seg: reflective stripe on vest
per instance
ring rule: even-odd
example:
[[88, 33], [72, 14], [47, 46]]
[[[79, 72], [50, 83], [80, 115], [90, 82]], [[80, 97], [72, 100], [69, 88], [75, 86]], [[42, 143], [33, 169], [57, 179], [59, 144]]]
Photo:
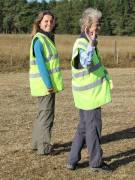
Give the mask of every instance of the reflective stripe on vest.
[[[58, 72], [60, 72], [61, 68], [59, 67], [49, 70], [49, 73], [52, 74]], [[30, 76], [30, 78], [34, 78], [41, 77], [40, 73], [31, 73]]]
[[49, 44], [48, 43], [48, 42], [44, 36], [44, 40], [46, 44], [49, 54], [49, 57], [52, 57], [53, 55], [53, 53], [51, 49]]
[[[58, 58], [58, 54], [56, 54], [47, 58], [46, 59], [47, 62], [55, 59]], [[30, 65], [36, 65], [36, 61], [34, 60], [30, 60]]]
[[101, 77], [103, 78], [99, 79], [96, 81], [92, 83], [88, 84], [84, 86], [78, 87], [79, 86], [74, 86], [73, 84], [72, 89], [75, 91], [82, 91], [89, 90], [103, 83], [105, 79], [106, 81], [106, 78], [105, 77]]
[[99, 69], [102, 65], [99, 63], [91, 67], [86, 70], [82, 71], [84, 72], [74, 73], [73, 71], [72, 76], [74, 78], [79, 78], [89, 74], [92, 72], [93, 72]]

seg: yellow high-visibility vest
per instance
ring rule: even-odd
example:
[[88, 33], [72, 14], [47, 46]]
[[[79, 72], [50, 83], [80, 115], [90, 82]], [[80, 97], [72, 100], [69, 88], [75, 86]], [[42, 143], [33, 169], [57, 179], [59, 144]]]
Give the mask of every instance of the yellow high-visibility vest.
[[97, 49], [95, 49], [93, 54], [92, 57], [92, 64], [88, 67], [81, 69], [77, 69], [75, 65], [78, 60], [77, 57], [79, 53], [79, 49], [81, 49], [86, 50], [88, 46], [89, 42], [84, 38], [81, 38], [77, 39], [74, 45], [73, 50], [71, 65], [72, 67], [72, 89], [75, 106], [80, 109], [87, 110], [94, 109], [108, 103], [112, 101], [111, 94], [112, 82], [111, 78], [105, 68], [102, 64], [100, 60], [100, 57]]
[[37, 33], [33, 38], [31, 43], [30, 52], [30, 66], [29, 75], [31, 94], [33, 96], [44, 96], [49, 94], [47, 87], [43, 81], [43, 80], [40, 74], [36, 60], [36, 58], [34, 55], [33, 48], [34, 50], [34, 41], [37, 37], [43, 46], [43, 51], [46, 61], [46, 66], [50, 75], [51, 80], [54, 90], [56, 93], [61, 91], [64, 89], [64, 85], [60, 67], [60, 63], [57, 50], [55, 46], [51, 40], [45, 35], [41, 33]]

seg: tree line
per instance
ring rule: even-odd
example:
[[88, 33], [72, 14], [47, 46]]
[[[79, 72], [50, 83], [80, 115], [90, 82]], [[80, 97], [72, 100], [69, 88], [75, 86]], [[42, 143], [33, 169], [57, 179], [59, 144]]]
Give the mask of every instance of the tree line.
[[32, 0], [28, 2], [27, 0], [0, 0], [0, 33], [30, 33], [31, 31], [32, 25], [35, 18], [39, 12], [49, 9], [55, 14], [56, 18], [56, 33], [63, 34], [76, 34], [80, 33], [79, 20], [84, 9], [91, 7], [97, 8], [101, 11], [103, 15], [101, 21], [101, 35], [135, 35], [135, 0], [59, 0], [61, 1], [52, 0], [48, 3], [44, 0], [41, 2], [37, 2], [36, 0]]

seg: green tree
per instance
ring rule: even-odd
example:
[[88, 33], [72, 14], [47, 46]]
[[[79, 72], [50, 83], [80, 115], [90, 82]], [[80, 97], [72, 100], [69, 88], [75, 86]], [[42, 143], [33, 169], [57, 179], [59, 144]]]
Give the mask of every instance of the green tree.
[[54, 9], [54, 13], [56, 14], [57, 20], [57, 27], [56, 32], [65, 33], [72, 33], [72, 4], [67, 0], [63, 0], [62, 2], [56, 3], [56, 5]]
[[13, 17], [9, 16], [7, 16], [3, 18], [3, 29], [5, 33], [11, 33], [12, 31], [12, 27]]
[[127, 0], [118, 0], [116, 1], [114, 0], [110, 2], [110, 6], [112, 7], [111, 10], [110, 9], [112, 15], [111, 18], [112, 34], [117, 35], [115, 34], [119, 35], [132, 34], [134, 30], [134, 16], [133, 18], [134, 14], [135, 2], [134, 0], [129, 1]]
[[83, 10], [89, 7], [93, 7], [99, 9], [103, 14], [101, 22], [101, 33], [105, 35], [135, 35], [135, 0], [78, 0], [62, 0], [60, 1], [52, 0], [48, 3], [44, 0], [40, 3], [35, 0], [29, 2], [26, 0], [0, 0], [0, 21], [1, 25], [0, 28], [0, 32], [13, 33], [25, 33], [30, 32], [33, 22], [35, 18], [39, 12], [44, 10], [49, 9], [54, 12], [54, 13], [57, 18], [57, 24], [56, 33], [65, 33], [76, 34], [80, 33], [79, 20], [82, 14]]
[[3, 5], [3, 1], [1, 0], [0, 1], [0, 24], [1, 24], [0, 28], [0, 32], [2, 32], [2, 31], [3, 26], [2, 28], [3, 21], [3, 7], [2, 9]]

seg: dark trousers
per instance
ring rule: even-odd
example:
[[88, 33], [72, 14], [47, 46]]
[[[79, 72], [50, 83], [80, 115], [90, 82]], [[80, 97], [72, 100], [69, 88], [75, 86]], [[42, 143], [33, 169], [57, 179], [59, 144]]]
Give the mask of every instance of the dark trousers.
[[34, 123], [32, 134], [32, 149], [37, 149], [37, 153], [40, 154], [44, 154], [44, 149], [45, 149], [47, 145], [51, 143], [51, 132], [53, 125], [54, 119], [55, 101], [55, 95], [54, 93], [52, 94], [48, 94], [50, 95], [38, 97], [39, 107], [39, 108], [36, 121]]
[[80, 110], [80, 121], [78, 125], [76, 133], [72, 143], [69, 159], [69, 163], [72, 165], [76, 164], [81, 158], [81, 151], [85, 143], [87, 147], [89, 155], [89, 166], [92, 167], [97, 167], [101, 165], [102, 161], [102, 150], [100, 145], [101, 133], [102, 126], [101, 115], [101, 108], [96, 108], [98, 109], [90, 110]]

